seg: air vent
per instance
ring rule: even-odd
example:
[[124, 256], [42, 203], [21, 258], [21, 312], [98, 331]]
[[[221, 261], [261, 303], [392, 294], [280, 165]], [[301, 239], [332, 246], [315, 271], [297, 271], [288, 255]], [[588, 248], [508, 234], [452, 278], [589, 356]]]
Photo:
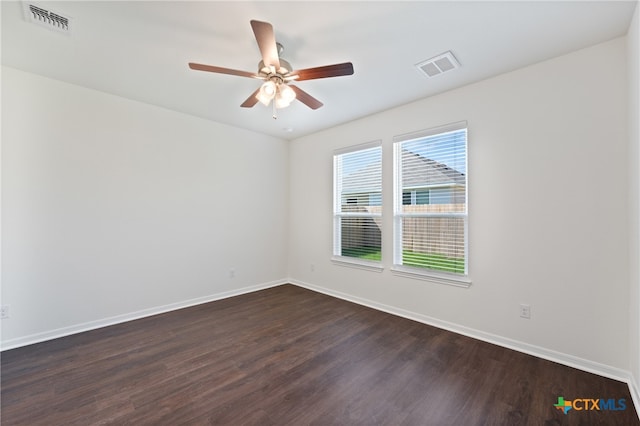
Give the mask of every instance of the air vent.
[[459, 67], [460, 65], [450, 50], [444, 53], [419, 63], [415, 65], [418, 69], [429, 77], [433, 77]]
[[67, 34], [70, 34], [71, 28], [71, 23], [72, 19], [69, 17], [29, 2], [23, 2], [23, 7], [25, 19], [30, 22], [55, 31]]

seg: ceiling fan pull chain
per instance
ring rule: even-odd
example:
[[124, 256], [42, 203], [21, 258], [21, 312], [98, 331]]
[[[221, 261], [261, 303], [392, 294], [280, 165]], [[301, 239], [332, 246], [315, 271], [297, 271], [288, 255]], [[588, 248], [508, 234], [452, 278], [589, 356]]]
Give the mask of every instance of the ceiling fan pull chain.
[[271, 102], [272, 104], [272, 108], [273, 112], [272, 116], [274, 120], [277, 119], [277, 114], [275, 102], [275, 100], [274, 98]]

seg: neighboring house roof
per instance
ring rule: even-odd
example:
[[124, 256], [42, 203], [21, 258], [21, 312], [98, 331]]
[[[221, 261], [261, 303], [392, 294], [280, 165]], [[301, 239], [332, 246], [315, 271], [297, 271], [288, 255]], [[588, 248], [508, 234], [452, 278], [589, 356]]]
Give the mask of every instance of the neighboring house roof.
[[342, 188], [343, 193], [353, 194], [364, 193], [374, 193], [382, 191], [381, 182], [381, 164], [379, 160], [365, 167], [343, 177]]
[[[441, 187], [446, 186], [465, 185], [465, 175], [457, 170], [451, 168], [445, 164], [424, 157], [418, 154], [406, 150], [402, 150], [403, 163], [419, 163], [418, 173], [413, 173], [403, 181], [403, 187], [408, 188]], [[355, 172], [344, 176], [342, 184], [343, 192], [352, 194], [363, 193], [381, 192], [381, 171], [380, 162], [375, 162]]]
[[464, 174], [444, 164], [403, 149], [402, 154], [404, 164], [411, 164], [413, 167], [417, 162], [420, 167], [403, 180], [403, 187], [408, 188], [414, 188], [438, 186], [443, 186], [464, 185], [466, 180]]

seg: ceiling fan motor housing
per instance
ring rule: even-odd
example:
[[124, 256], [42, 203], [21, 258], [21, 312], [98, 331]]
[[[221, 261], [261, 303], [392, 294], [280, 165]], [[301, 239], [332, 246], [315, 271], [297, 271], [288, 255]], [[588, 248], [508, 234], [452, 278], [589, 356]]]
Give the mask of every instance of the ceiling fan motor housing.
[[282, 78], [287, 74], [290, 73], [293, 69], [288, 61], [280, 58], [279, 60], [280, 64], [279, 68], [274, 70], [275, 67], [271, 66], [267, 66], [262, 59], [259, 63], [258, 68], [259, 69], [258, 74], [263, 75], [267, 78], [269, 78], [274, 74], [280, 75], [278, 76]]

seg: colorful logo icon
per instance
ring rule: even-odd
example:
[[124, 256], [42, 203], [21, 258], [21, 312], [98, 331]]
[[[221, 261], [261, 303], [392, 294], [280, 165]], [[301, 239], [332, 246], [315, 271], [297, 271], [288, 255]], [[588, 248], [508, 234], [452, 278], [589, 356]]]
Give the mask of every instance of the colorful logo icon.
[[565, 401], [563, 397], [561, 395], [559, 398], [558, 396], [558, 400], [557, 404], [554, 404], [554, 407], [559, 410], [564, 411], [562, 412], [566, 415], [568, 411], [572, 409], [572, 402], [570, 401]]

